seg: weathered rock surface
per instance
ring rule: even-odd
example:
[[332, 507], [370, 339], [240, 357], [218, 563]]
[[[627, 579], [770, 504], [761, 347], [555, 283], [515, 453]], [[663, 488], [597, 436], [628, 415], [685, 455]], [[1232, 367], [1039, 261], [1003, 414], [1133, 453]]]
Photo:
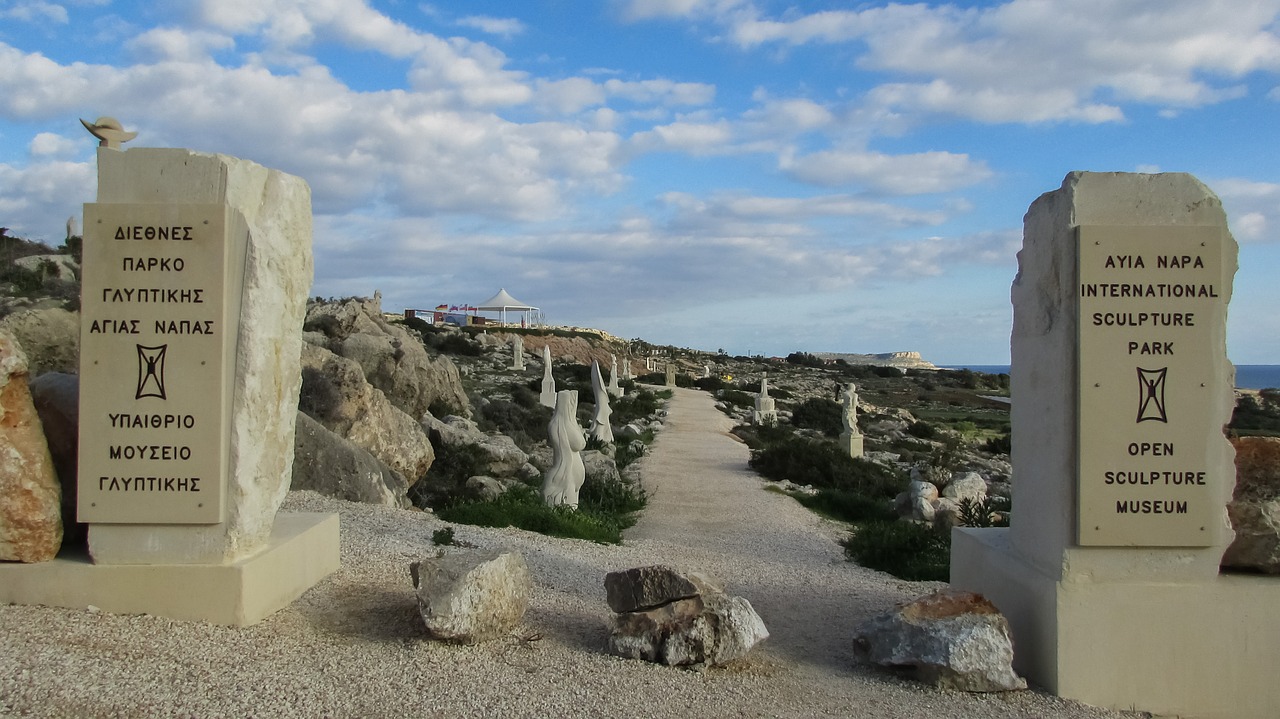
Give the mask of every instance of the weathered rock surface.
[[30, 381], [30, 391], [33, 403], [40, 420], [48, 449], [59, 481], [61, 493], [61, 511], [64, 543], [82, 540], [86, 526], [76, 522], [76, 506], [78, 483], [79, 375], [48, 372]]
[[426, 473], [434, 459], [434, 452], [428, 437], [416, 420], [394, 406], [380, 390], [366, 382], [359, 364], [315, 345], [304, 344], [302, 354], [304, 388], [301, 409], [330, 431], [364, 449], [404, 477], [410, 487]]
[[328, 430], [320, 423], [299, 410], [296, 420], [294, 459], [291, 490], [313, 490], [326, 495], [350, 501], [406, 508], [411, 505], [406, 495], [409, 485], [406, 479], [358, 445]]
[[532, 587], [531, 577], [523, 557], [515, 552], [473, 552], [462, 554], [453, 554], [413, 563], [410, 568], [420, 611], [430, 635], [435, 638], [458, 643], [473, 644], [498, 638], [508, 633], [518, 625], [526, 612]]
[[77, 275], [80, 266], [70, 254], [51, 254], [31, 255], [14, 260], [12, 264], [30, 271], [36, 271], [45, 272], [48, 278], [65, 283], [73, 283], [78, 280]]
[[678, 572], [668, 567], [658, 565], [613, 572], [606, 575], [605, 586], [609, 606], [616, 612], [608, 643], [610, 653], [627, 658], [640, 659], [670, 666], [721, 665], [743, 657], [757, 644], [769, 636], [765, 625], [746, 599], [726, 595], [719, 584], [700, 574]]
[[1231, 441], [1235, 448], [1236, 485], [1227, 509], [1236, 537], [1223, 556], [1222, 566], [1240, 569], [1254, 570], [1271, 574], [1280, 574], [1280, 438], [1268, 437], [1244, 437]]
[[974, 593], [948, 590], [929, 595], [879, 615], [860, 625], [853, 641], [854, 653], [862, 660], [887, 668], [908, 671], [918, 680], [938, 687], [974, 692], [1006, 691], [1026, 688], [1025, 680], [1017, 676], [1012, 669], [1013, 648], [1007, 621], [987, 599]]
[[487, 434], [480, 430], [471, 419], [451, 414], [439, 420], [429, 414], [422, 419], [422, 426], [430, 435], [432, 440], [447, 445], [472, 445], [478, 448], [486, 458], [485, 470], [487, 474], [496, 477], [512, 477], [521, 476], [530, 457], [516, 445], [513, 439], [508, 436], [499, 434]]
[[986, 481], [978, 474], [974, 472], [954, 473], [950, 480], [942, 490], [941, 495], [946, 498], [953, 499], [958, 502], [964, 499], [968, 499], [972, 501], [980, 501], [986, 497], [987, 489]]
[[0, 560], [30, 563], [54, 559], [62, 543], [61, 496], [59, 483], [28, 388], [26, 356], [12, 334], [0, 331]]
[[8, 331], [17, 339], [27, 357], [29, 376], [34, 378], [51, 371], [74, 374], [78, 372], [80, 321], [79, 314], [60, 308], [46, 308], [19, 311], [0, 319], [0, 331]]
[[349, 300], [337, 303], [313, 303], [308, 309], [307, 328], [320, 328], [325, 332], [325, 348], [357, 363], [362, 369], [367, 382], [382, 391], [395, 406], [416, 420], [420, 420], [433, 406], [450, 408], [455, 413], [469, 414], [470, 406], [462, 386], [457, 366], [448, 357], [431, 357], [418, 337], [403, 326], [389, 322], [383, 316], [379, 296], [373, 299]]

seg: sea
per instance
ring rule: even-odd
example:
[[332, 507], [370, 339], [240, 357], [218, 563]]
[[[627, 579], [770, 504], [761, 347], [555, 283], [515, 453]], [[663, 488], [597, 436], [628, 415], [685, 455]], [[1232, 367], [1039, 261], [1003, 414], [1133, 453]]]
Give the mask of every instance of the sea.
[[[1236, 365], [1236, 387], [1240, 389], [1251, 389], [1280, 388], [1280, 365]], [[945, 366], [939, 365], [943, 369], [968, 369], [973, 371], [994, 374], [1009, 373], [1010, 365], [965, 365]]]

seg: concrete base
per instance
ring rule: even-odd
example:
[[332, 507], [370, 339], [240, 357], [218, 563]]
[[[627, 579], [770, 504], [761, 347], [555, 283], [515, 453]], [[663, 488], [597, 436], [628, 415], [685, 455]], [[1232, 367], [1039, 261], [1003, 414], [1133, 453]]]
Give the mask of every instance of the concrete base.
[[854, 435], [842, 433], [839, 438], [841, 448], [848, 452], [850, 458], [862, 458], [864, 455], [864, 435]]
[[253, 625], [293, 601], [339, 567], [339, 522], [337, 514], [283, 513], [276, 516], [268, 547], [253, 556], [227, 565], [108, 565], [91, 563], [86, 556], [60, 556], [57, 560], [35, 564], [0, 563], [0, 603], [29, 604], [84, 609], [91, 605], [106, 612], [125, 614], [150, 614], [174, 619], [237, 626]]
[[1128, 581], [1117, 577], [1102, 579], [1088, 571], [1068, 572], [1069, 580], [1055, 580], [1032, 566], [1012, 547], [1008, 529], [957, 529], [952, 532], [951, 585], [956, 589], [978, 592], [991, 600], [1010, 622], [1014, 644], [1014, 667], [1020, 674], [1054, 694], [1089, 704], [1123, 710], [1136, 709], [1163, 715], [1231, 719], [1280, 717], [1280, 684], [1274, 675], [1280, 660], [1280, 577], [1220, 574], [1209, 581]]

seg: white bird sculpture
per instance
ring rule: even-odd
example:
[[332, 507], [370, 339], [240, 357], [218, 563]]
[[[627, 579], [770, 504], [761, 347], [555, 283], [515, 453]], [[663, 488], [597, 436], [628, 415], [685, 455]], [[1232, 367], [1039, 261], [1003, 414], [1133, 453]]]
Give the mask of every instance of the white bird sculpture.
[[119, 150], [122, 143], [132, 140], [137, 136], [137, 132], [126, 132], [118, 120], [112, 117], [103, 116], [92, 123], [80, 120], [89, 132], [100, 140], [99, 146]]

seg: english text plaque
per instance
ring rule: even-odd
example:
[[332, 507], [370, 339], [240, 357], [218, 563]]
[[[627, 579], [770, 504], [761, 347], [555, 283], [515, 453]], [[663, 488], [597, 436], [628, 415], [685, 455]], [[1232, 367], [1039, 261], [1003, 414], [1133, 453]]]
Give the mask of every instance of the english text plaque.
[[1227, 282], [1222, 261], [1223, 235], [1219, 227], [1180, 226], [1154, 227], [1083, 226], [1078, 228], [1079, 310], [1078, 378], [1079, 382], [1078, 543], [1086, 546], [1211, 546], [1217, 539], [1214, 527], [1222, 522], [1222, 486], [1230, 480], [1209, 468], [1209, 441], [1222, 441], [1222, 427], [1210, 427], [1208, 405], [1219, 400], [1212, 373], [1225, 330]]

